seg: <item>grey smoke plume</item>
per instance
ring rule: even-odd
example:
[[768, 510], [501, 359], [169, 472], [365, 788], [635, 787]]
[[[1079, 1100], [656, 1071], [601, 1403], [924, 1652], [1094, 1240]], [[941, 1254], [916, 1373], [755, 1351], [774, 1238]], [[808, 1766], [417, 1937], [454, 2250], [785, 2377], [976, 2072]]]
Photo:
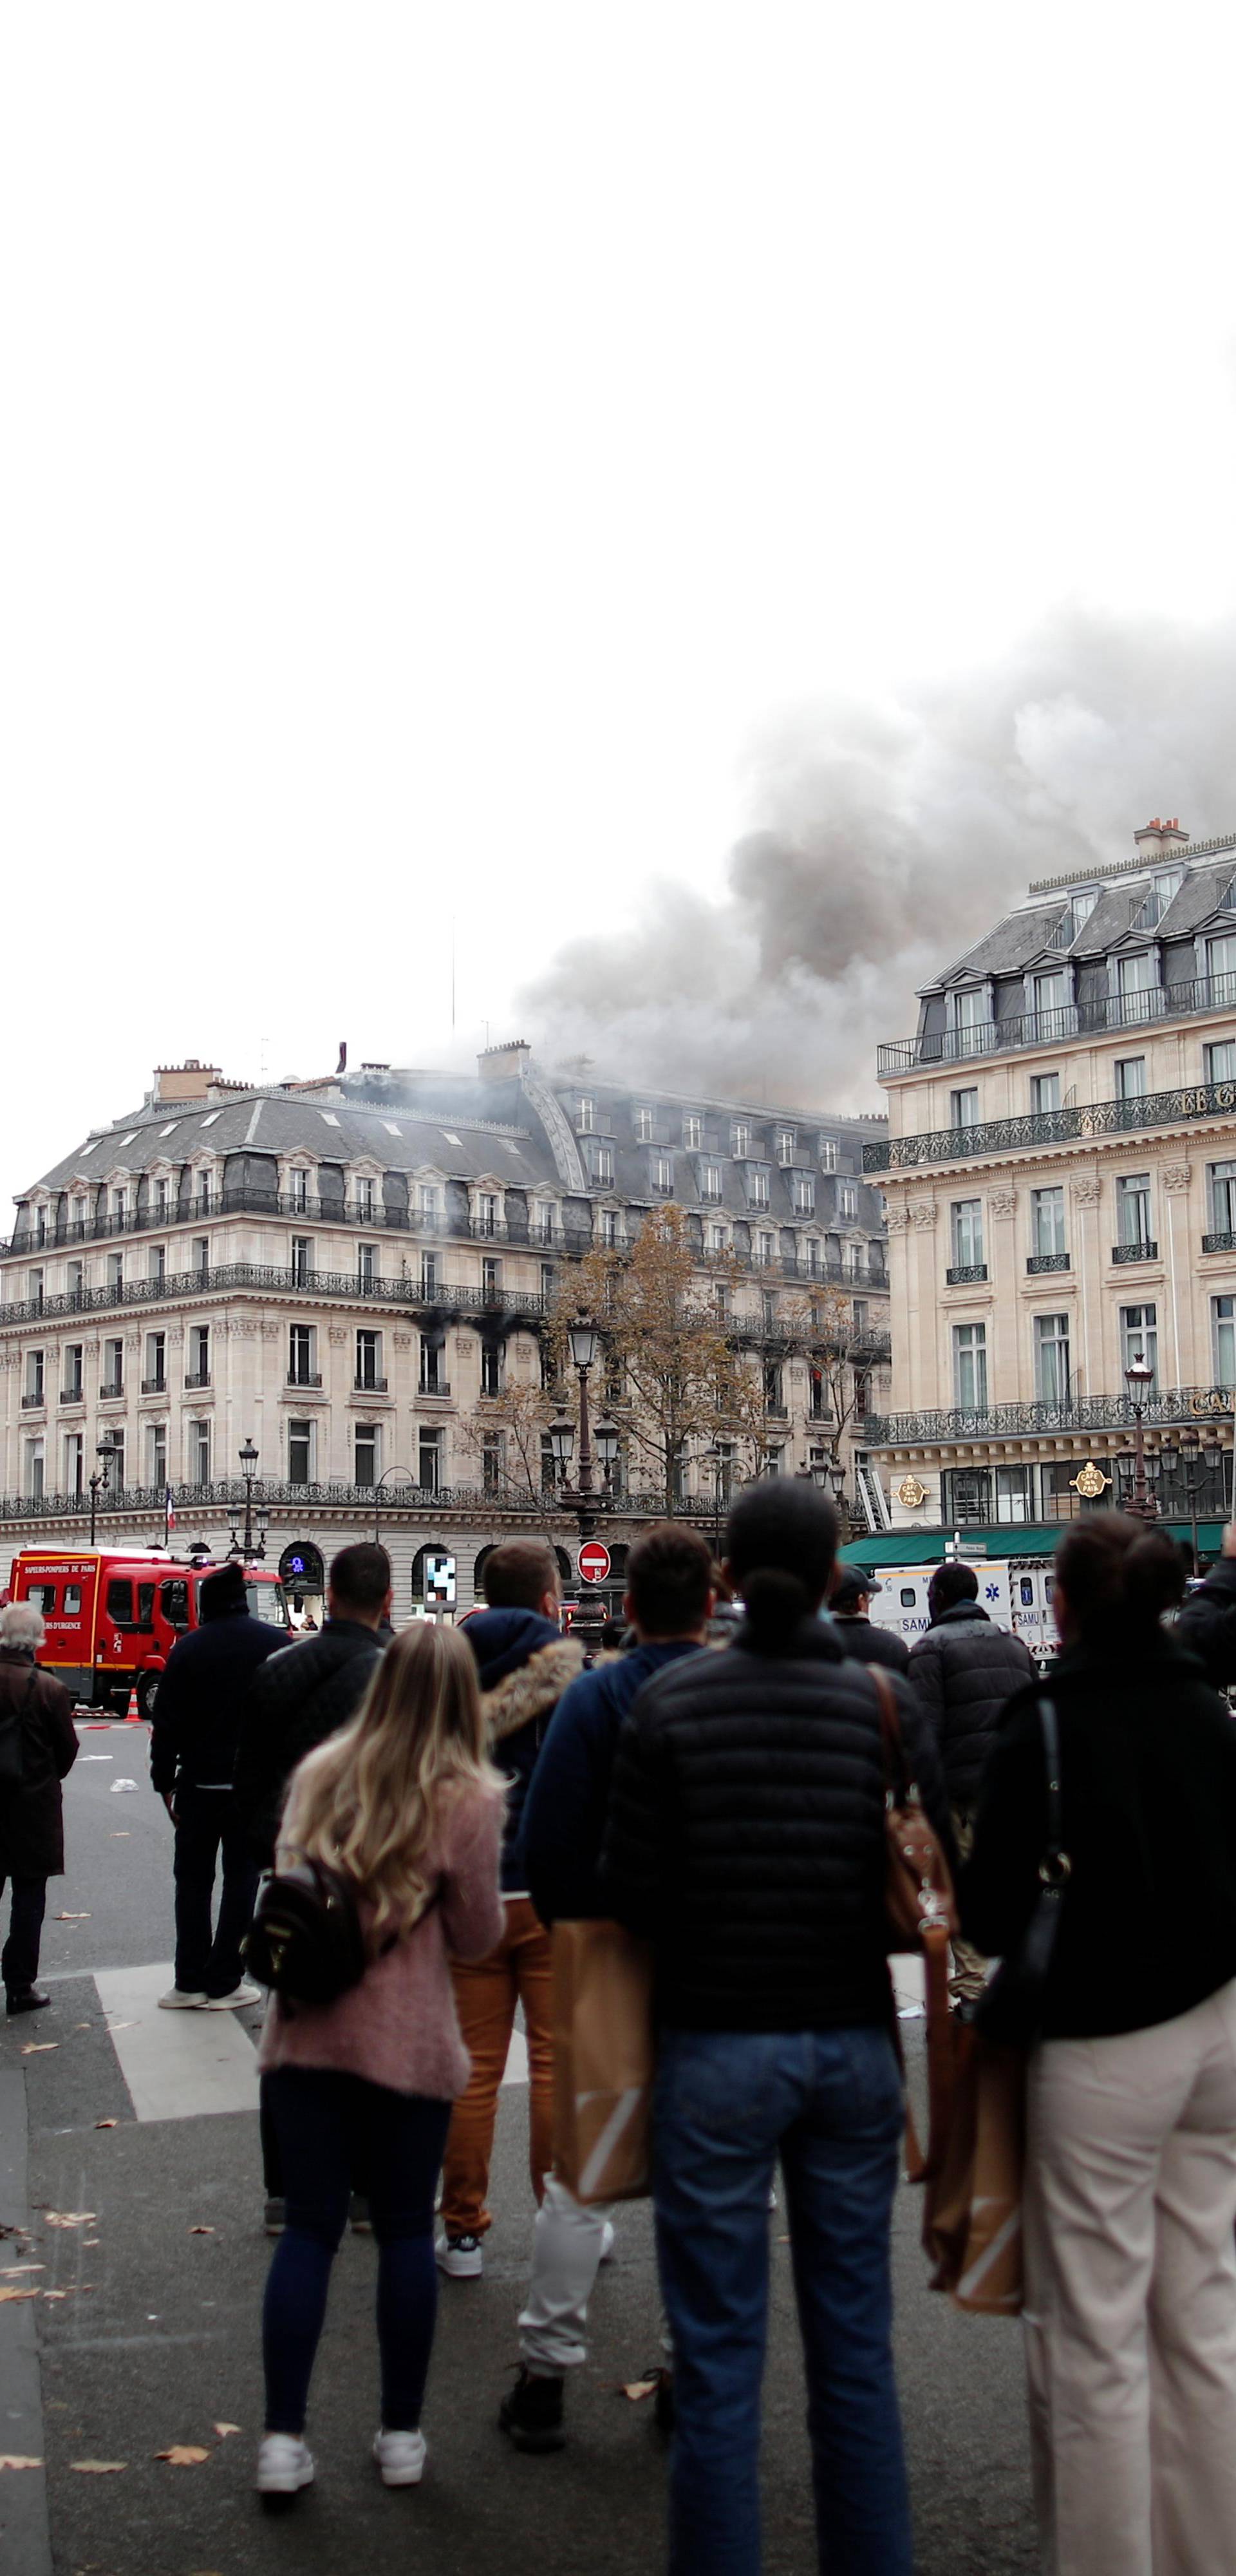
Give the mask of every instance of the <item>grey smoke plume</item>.
[[1025, 891], [1029, 880], [1132, 856], [1132, 833], [1155, 814], [1175, 814], [1199, 841], [1236, 827], [1236, 622], [1199, 630], [1067, 612], [1053, 618], [995, 666], [948, 685], [924, 685], [879, 708], [837, 699], [788, 712], [754, 747], [746, 791], [752, 828], [730, 854], [717, 900], [664, 883], [638, 930], [571, 941], [520, 999], [540, 1054], [551, 1063], [586, 1057], [603, 1077], [836, 1109], [876, 1107], [875, 1042], [914, 1029], [917, 987], [952, 962]]

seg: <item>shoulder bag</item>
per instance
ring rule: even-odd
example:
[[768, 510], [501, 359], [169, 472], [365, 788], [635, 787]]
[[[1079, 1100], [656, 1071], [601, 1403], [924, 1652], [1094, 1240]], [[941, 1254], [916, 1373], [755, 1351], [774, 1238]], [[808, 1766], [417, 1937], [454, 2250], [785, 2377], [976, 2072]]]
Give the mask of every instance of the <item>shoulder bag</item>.
[[[262, 1880], [245, 1946], [246, 1963], [252, 1974], [287, 2003], [326, 2006], [359, 1984], [370, 1964], [359, 1913], [359, 1891], [354, 1881], [320, 1861], [298, 1856]], [[416, 1928], [441, 1894], [440, 1880], [408, 1931]], [[390, 1934], [377, 1954], [384, 1958], [404, 1934]]]

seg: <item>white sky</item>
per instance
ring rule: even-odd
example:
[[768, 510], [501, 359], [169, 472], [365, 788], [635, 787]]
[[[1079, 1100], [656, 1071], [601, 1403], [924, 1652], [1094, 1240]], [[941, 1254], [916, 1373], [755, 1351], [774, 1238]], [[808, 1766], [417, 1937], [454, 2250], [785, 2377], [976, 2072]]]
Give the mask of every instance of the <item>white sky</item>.
[[1, 1207], [94, 1123], [137, 1102], [157, 1061], [211, 1056], [235, 1076], [328, 1070], [343, 1036], [352, 1057], [433, 1062], [450, 1048], [450, 915], [458, 917], [457, 1051], [513, 1033], [514, 995], [567, 934], [633, 915], [651, 878], [713, 886], [747, 814], [751, 750], [787, 706], [979, 666], [1060, 601], [1209, 620], [1233, 604], [1232, 20], [1216, 6], [867, 7], [670, 0], [315, 4], [315, 0], [62, 0], [0, 21], [0, 512], [0, 802], [6, 875]]

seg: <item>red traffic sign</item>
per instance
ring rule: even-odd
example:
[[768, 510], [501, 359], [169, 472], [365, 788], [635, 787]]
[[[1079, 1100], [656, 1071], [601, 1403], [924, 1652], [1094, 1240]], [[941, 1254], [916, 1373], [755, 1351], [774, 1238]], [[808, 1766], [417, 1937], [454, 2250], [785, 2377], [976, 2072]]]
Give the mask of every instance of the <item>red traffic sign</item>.
[[578, 1567], [581, 1580], [593, 1583], [602, 1583], [608, 1578], [611, 1566], [610, 1552], [601, 1542], [590, 1541], [580, 1547], [578, 1558]]

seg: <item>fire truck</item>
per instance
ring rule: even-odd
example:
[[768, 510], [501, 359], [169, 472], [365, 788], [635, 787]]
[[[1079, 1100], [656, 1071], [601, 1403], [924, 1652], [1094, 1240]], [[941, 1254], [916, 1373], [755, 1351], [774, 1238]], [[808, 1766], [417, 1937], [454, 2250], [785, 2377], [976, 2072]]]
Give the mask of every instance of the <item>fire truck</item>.
[[[23, 1549], [12, 1561], [8, 1598], [31, 1601], [43, 1615], [47, 1635], [36, 1660], [62, 1681], [79, 1703], [125, 1711], [134, 1687], [142, 1717], [151, 1715], [159, 1677], [178, 1638], [199, 1624], [200, 1582], [218, 1568], [210, 1561], [181, 1561], [161, 1551], [48, 1548]], [[290, 1630], [285, 1596], [279, 1574], [251, 1564], [243, 1568], [248, 1607], [261, 1620]]]

